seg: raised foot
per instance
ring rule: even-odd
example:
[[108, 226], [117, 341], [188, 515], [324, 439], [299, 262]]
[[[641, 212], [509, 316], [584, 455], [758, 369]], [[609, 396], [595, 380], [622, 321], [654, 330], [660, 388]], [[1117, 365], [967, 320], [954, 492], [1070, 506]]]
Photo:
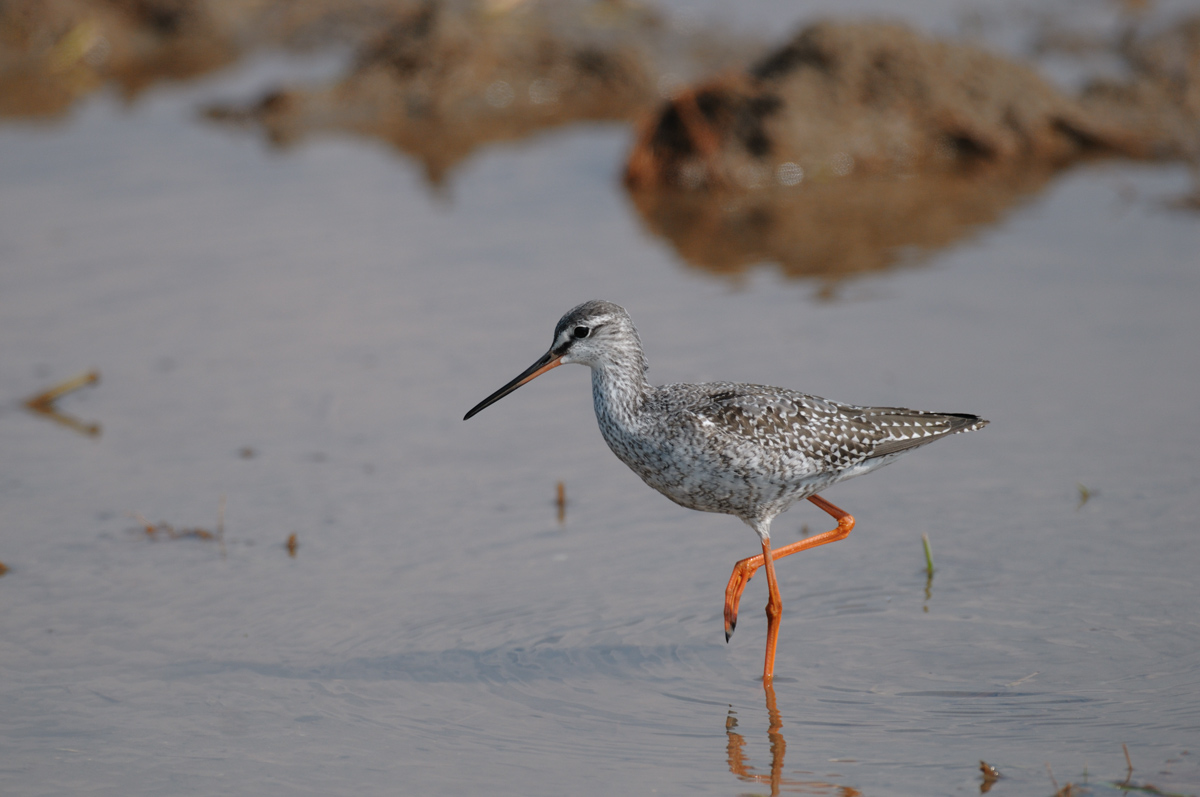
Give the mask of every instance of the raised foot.
[[[843, 539], [848, 535], [855, 525], [854, 518], [848, 513], [827, 501], [817, 494], [807, 499], [836, 519], [838, 524], [836, 529], [809, 537], [772, 551], [772, 559], [776, 560], [800, 551]], [[764, 562], [764, 558], [761, 554], [738, 561], [735, 565], [726, 588], [724, 610], [726, 640], [729, 641], [736, 627], [741, 596], [746, 586], [757, 570]]]
[[726, 642], [729, 641], [736, 627], [741, 595], [756, 571], [764, 563], [762, 554], [739, 561], [735, 564], [726, 588], [724, 609]]

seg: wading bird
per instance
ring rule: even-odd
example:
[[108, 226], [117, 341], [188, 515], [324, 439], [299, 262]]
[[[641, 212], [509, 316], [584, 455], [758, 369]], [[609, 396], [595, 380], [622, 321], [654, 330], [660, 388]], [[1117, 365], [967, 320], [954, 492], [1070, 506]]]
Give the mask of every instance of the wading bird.
[[[853, 517], [817, 494], [839, 481], [876, 470], [911, 450], [948, 435], [980, 429], [989, 422], [970, 414], [934, 413], [891, 407], [859, 407], [777, 387], [725, 382], [652, 386], [645, 380], [647, 365], [640, 338], [627, 311], [607, 301], [590, 301], [573, 308], [557, 322], [551, 348], [530, 367], [466, 413], [465, 420], [540, 375], [562, 364], [575, 363], [591, 367], [594, 406], [601, 433], [613, 452], [649, 485], [685, 508], [738, 516], [759, 535], [763, 554], [736, 562], [726, 589], [724, 613], [727, 642], [734, 630], [742, 591], [757, 569], [765, 565], [769, 592], [767, 608], [768, 628], [763, 675], [764, 683], [771, 684], [782, 606], [773, 561], [794, 553], [845, 538], [855, 526]], [[769, 526], [775, 517], [803, 498], [810, 501], [836, 519], [838, 528], [771, 550]]]

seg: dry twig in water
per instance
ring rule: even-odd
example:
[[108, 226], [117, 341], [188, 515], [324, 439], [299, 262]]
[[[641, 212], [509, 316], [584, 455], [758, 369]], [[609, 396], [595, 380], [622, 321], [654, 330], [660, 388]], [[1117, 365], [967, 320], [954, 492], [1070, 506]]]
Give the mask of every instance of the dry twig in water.
[[23, 405], [32, 412], [66, 426], [86, 435], [95, 437], [100, 435], [100, 425], [95, 423], [86, 424], [73, 417], [60, 413], [55, 404], [58, 399], [81, 388], [98, 383], [100, 376], [98, 371], [94, 369], [62, 382], [26, 400]]

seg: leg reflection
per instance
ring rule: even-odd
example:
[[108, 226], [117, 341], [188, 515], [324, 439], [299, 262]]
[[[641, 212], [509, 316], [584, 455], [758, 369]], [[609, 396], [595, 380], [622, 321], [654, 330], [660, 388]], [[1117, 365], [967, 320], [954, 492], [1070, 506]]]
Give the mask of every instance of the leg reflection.
[[770, 785], [770, 795], [776, 797], [783, 791], [790, 793], [818, 795], [836, 795], [840, 797], [861, 797], [861, 792], [850, 787], [817, 780], [804, 780], [783, 777], [783, 772], [786, 744], [782, 731], [782, 718], [778, 708], [774, 688], [770, 683], [765, 685], [766, 705], [769, 720], [768, 737], [771, 755], [770, 774], [758, 772], [755, 766], [747, 762], [745, 737], [737, 731], [738, 721], [735, 713], [731, 708], [726, 719], [727, 747], [727, 760], [730, 772], [740, 780], [746, 782]]

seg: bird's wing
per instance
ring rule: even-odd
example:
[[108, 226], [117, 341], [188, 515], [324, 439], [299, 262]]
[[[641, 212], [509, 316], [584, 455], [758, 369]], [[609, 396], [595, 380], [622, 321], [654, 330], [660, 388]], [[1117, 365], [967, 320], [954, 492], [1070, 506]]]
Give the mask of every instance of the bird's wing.
[[928, 443], [944, 435], [978, 428], [987, 423], [975, 416], [930, 413], [900, 408], [844, 405], [811, 395], [774, 387], [728, 383], [711, 383], [700, 386], [691, 409], [702, 423], [720, 431], [716, 435], [730, 441], [743, 441], [784, 456], [801, 456], [821, 461], [828, 468], [838, 470], [878, 457], [899, 452]]

